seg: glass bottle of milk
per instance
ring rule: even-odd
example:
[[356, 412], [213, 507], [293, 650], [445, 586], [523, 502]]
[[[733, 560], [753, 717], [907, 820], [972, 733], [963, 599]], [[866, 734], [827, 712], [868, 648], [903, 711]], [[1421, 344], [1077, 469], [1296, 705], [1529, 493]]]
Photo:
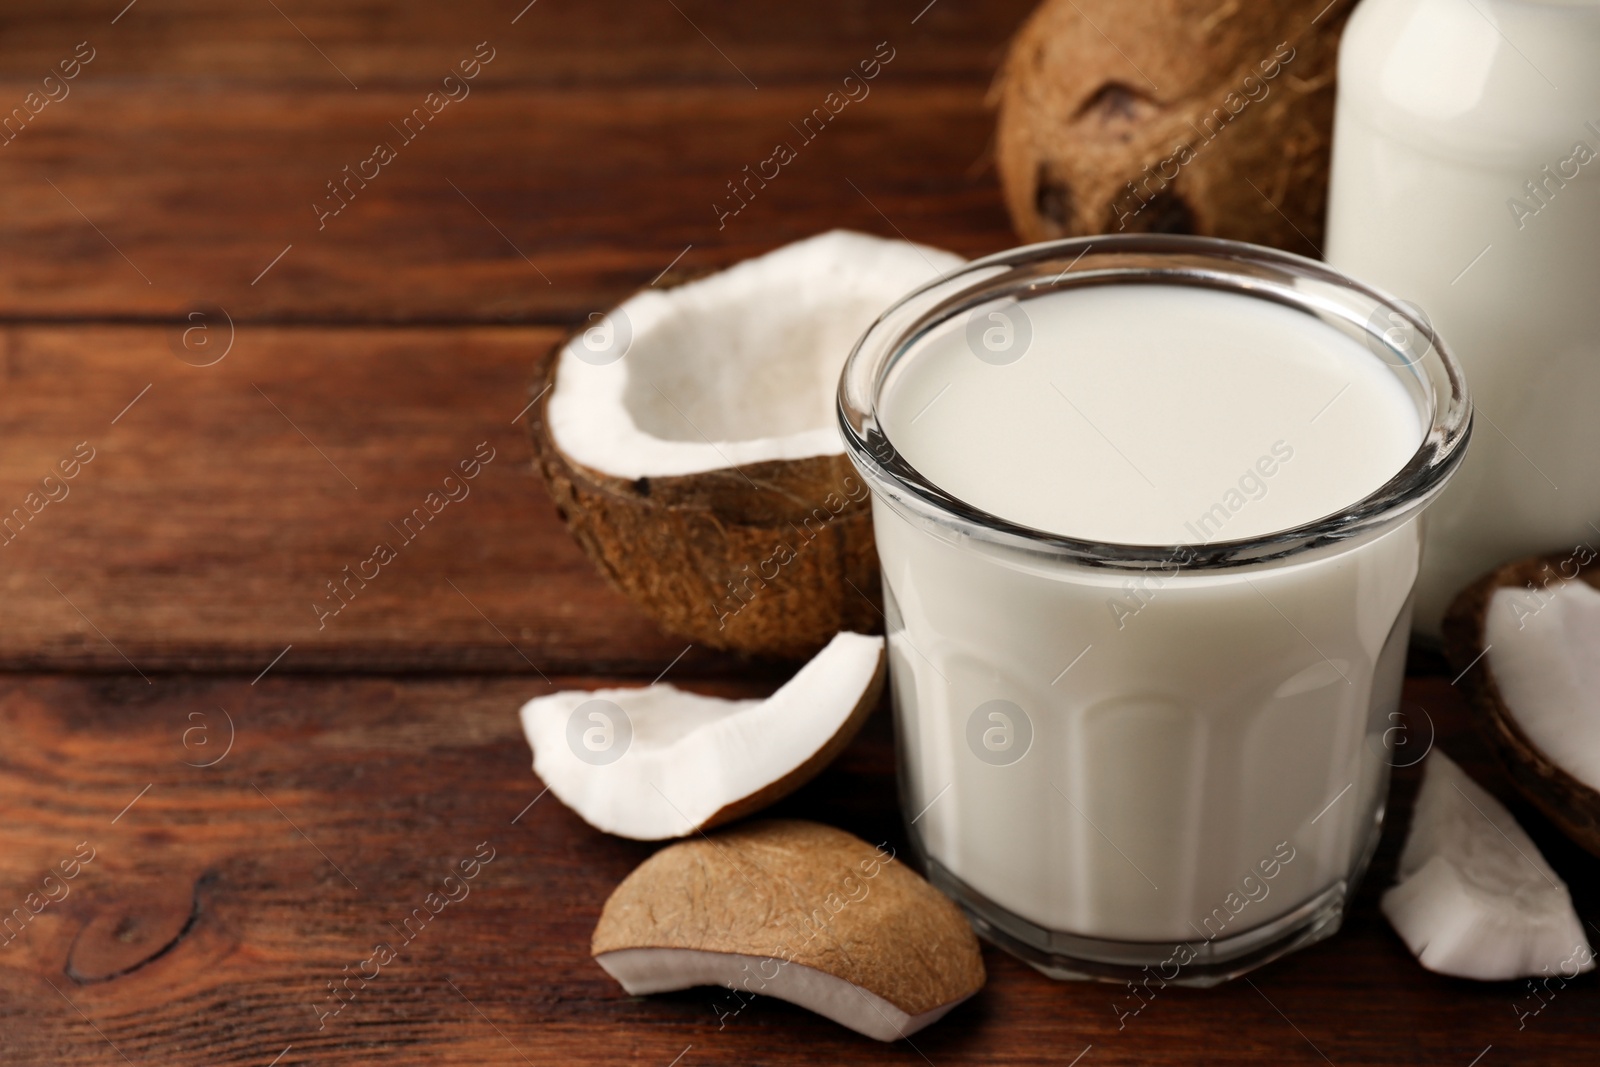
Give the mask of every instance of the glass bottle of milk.
[[1600, 191], [1600, 0], [1363, 0], [1349, 21], [1341, 46], [1326, 255], [1330, 264], [1413, 303], [1453, 347], [1473, 392], [1480, 427], [1461, 471], [1430, 512], [1416, 610], [1417, 630], [1436, 636], [1441, 615], [1457, 592], [1485, 571], [1520, 555], [1600, 545]]

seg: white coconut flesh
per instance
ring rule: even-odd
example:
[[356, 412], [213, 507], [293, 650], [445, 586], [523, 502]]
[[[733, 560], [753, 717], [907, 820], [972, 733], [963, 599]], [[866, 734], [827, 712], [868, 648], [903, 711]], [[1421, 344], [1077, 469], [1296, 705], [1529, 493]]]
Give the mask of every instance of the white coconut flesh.
[[1429, 755], [1407, 840], [1400, 859], [1397, 884], [1383, 895], [1380, 908], [1423, 967], [1442, 974], [1481, 980], [1502, 980], [1545, 975], [1571, 976], [1592, 969], [1595, 961], [1567, 888], [1507, 809], [1437, 750]]
[[1536, 594], [1518, 587], [1496, 590], [1486, 614], [1484, 637], [1488, 663], [1504, 705], [1528, 739], [1549, 761], [1591, 788], [1600, 789], [1600, 591], [1581, 581], [1557, 582]]
[[[534, 755], [533, 769], [559, 799], [598, 830], [638, 840], [659, 840], [692, 834], [720, 811], [785, 779], [817, 755], [851, 720], [879, 673], [884, 647], [883, 637], [840, 632], [786, 684], [765, 700], [732, 700], [689, 693], [664, 682], [641, 688], [562, 692], [530, 700], [521, 710], [521, 721]], [[617, 714], [601, 704], [586, 714], [579, 709], [599, 699], [622, 711], [626, 723], [613, 721]], [[624, 744], [621, 756], [606, 763], [606, 746]]]
[[620, 478], [679, 476], [762, 462], [841, 454], [843, 449], [836, 426], [835, 396], [841, 369], [854, 344], [876, 318], [903, 295], [964, 263], [961, 258], [932, 248], [845, 231], [833, 231], [789, 245], [706, 278], [669, 289], [645, 289], [605, 316], [595, 318], [562, 350], [547, 410], [549, 430], [559, 450], [578, 464]]
[[743, 995], [747, 993], [775, 997], [819, 1014], [868, 1037], [887, 1042], [906, 1037], [937, 1021], [972, 994], [964, 996], [913, 1016], [887, 1000], [844, 979], [804, 965], [751, 955], [671, 948], [640, 948], [613, 951], [596, 956], [596, 961], [632, 995], [645, 995], [709, 985], [723, 986]]

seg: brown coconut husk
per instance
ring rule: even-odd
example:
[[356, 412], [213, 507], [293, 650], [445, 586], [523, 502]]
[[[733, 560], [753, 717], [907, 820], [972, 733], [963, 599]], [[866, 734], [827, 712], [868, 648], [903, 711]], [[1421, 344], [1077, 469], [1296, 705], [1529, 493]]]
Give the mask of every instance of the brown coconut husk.
[[591, 940], [592, 955], [642, 948], [685, 949], [774, 959], [813, 968], [872, 992], [913, 1017], [971, 995], [983, 986], [986, 977], [976, 936], [956, 905], [902, 863], [849, 833], [809, 821], [785, 820], [756, 823], [664, 848], [631, 873], [607, 900]]
[[[1447, 611], [1442, 624], [1445, 654], [1467, 691], [1476, 728], [1485, 737], [1521, 794], [1586, 851], [1600, 857], [1600, 793], [1556, 765], [1528, 739], [1508, 707], [1495, 680], [1484, 645], [1485, 622], [1494, 592], [1501, 588], [1541, 588], [1560, 578], [1562, 563], [1571, 563], [1571, 550], [1513, 561], [1484, 576], [1459, 594]], [[1600, 560], [1579, 567], [1576, 579], [1600, 589]]]
[[[1244, 4], [1238, 0], [1045, 0], [1015, 36], [990, 97], [998, 106], [997, 161], [1006, 203], [1016, 230], [1027, 241], [1116, 232], [1187, 233], [1242, 240], [1320, 257], [1328, 178], [1338, 39], [1354, 0], [1286, 0], [1282, 3]], [[1294, 51], [1272, 78], [1263, 78], [1263, 66], [1281, 55], [1280, 44]], [[1192, 160], [1162, 166], [1188, 144]]]
[[545, 390], [532, 411], [529, 426], [537, 462], [564, 523], [607, 580], [636, 603], [667, 632], [704, 646], [784, 659], [810, 658], [840, 631], [882, 632], [878, 568], [866, 484], [843, 455], [768, 462], [677, 477], [623, 479], [578, 464], [561, 452], [549, 430], [547, 412], [562, 345], [556, 345], [541, 362], [535, 388]]

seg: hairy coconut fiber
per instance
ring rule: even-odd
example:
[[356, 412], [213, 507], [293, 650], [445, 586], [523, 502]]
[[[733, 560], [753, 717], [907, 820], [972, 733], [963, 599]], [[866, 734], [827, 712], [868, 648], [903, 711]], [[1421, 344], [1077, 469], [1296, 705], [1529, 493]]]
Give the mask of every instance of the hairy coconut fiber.
[[997, 162], [1008, 210], [1018, 233], [1027, 241], [1118, 232], [1186, 233], [1248, 241], [1320, 257], [1328, 174], [1338, 39], [1353, 0], [1301, 0], [1248, 4], [1233, 0], [1044, 0], [1013, 40], [993, 92], [998, 105]]
[[[796, 660], [816, 654], [838, 631], [881, 632], [878, 568], [867, 488], [844, 455], [768, 462], [689, 475], [627, 480], [581, 466], [562, 453], [551, 435], [545, 411], [553, 389], [548, 387], [529, 419], [536, 460], [565, 524], [608, 581], [646, 611], [665, 631], [704, 646]], [[536, 388], [552, 386], [560, 349], [558, 345], [546, 356]]]

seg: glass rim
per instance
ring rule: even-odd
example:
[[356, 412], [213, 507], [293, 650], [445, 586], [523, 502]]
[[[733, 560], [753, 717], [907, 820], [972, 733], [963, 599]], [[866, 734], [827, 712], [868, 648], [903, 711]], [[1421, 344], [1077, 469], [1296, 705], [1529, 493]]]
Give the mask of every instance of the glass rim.
[[[1437, 494], [1462, 461], [1471, 433], [1474, 412], [1461, 367], [1420, 309], [1319, 261], [1246, 242], [1182, 235], [1118, 234], [1064, 239], [1024, 246], [974, 260], [912, 291], [880, 315], [856, 343], [844, 365], [837, 393], [837, 414], [846, 453], [873, 490], [895, 505], [981, 542], [1092, 567], [1144, 571], [1154, 566], [1220, 570], [1324, 553], [1376, 534], [1417, 512]], [[971, 504], [944, 490], [898, 453], [882, 429], [878, 406], [889, 372], [930, 331], [981, 305], [1008, 298], [1021, 300], [1047, 292], [1103, 284], [1177, 284], [1229, 291], [1290, 306], [1382, 347], [1401, 361], [1400, 367], [1382, 360], [1397, 377], [1411, 373], [1423, 432], [1416, 450], [1396, 474], [1366, 495], [1331, 514], [1270, 533], [1243, 538], [1184, 544], [1128, 544], [1072, 537], [1024, 525]], [[1381, 312], [1385, 322], [1401, 324], [1427, 345], [1421, 357], [1409, 356], [1384, 337], [1372, 322]]]

